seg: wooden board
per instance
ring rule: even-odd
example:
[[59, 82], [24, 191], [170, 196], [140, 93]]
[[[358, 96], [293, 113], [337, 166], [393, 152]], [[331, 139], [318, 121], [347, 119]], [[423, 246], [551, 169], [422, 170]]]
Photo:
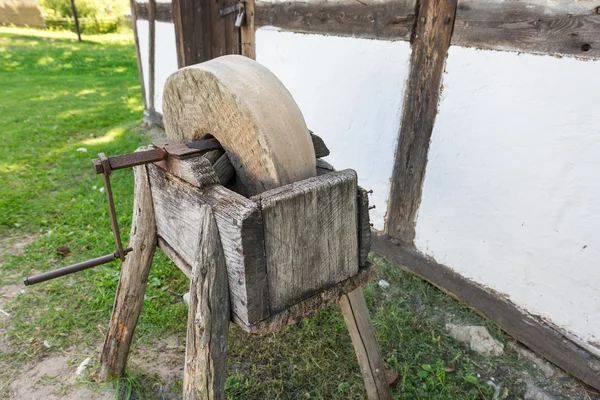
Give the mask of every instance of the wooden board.
[[258, 205], [252, 201], [219, 185], [215, 185], [202, 189], [197, 188], [169, 174], [156, 165], [148, 165], [159, 241], [168, 244], [167, 252], [180, 263], [184, 262], [190, 266], [181, 270], [190, 271], [200, 240], [199, 226], [202, 222], [201, 206], [206, 205], [211, 206], [217, 223], [224, 252], [228, 273], [233, 319], [242, 324], [248, 325], [266, 318], [270, 315], [267, 294], [262, 217]]
[[275, 314], [270, 317], [251, 326], [245, 326], [241, 325], [242, 329], [253, 334], [268, 334], [280, 331], [284, 326], [293, 324], [304, 318], [308, 317], [320, 310], [330, 306], [339, 301], [344, 294], [348, 293], [365, 284], [375, 277], [375, 271], [372, 265], [367, 262], [367, 265], [359, 269], [358, 274], [307, 298], [297, 303], [283, 311]]
[[168, 78], [163, 95], [163, 118], [168, 138], [180, 142], [189, 142], [210, 133], [223, 145], [236, 172], [236, 178], [242, 185], [244, 194], [250, 196], [284, 185], [316, 176], [315, 155], [310, 135], [301, 112], [288, 91], [269, 70], [249, 58], [229, 55], [177, 71]]
[[207, 61], [213, 58], [228, 54], [240, 54], [240, 36], [239, 29], [234, 26], [236, 12], [220, 17], [219, 11], [235, 5], [238, 0], [172, 0], [172, 14], [175, 30], [178, 64], [180, 68]]
[[186, 343], [183, 391], [183, 400], [225, 400], [225, 383], [227, 375], [227, 346], [230, 310], [228, 284], [225, 260], [214, 216], [209, 206], [203, 205], [200, 210], [201, 217], [203, 222], [198, 228], [201, 239], [192, 267]]
[[269, 291], [269, 301], [272, 313], [279, 312], [320, 291], [357, 274], [358, 270], [357, 215], [357, 176], [353, 170], [344, 170], [288, 185], [262, 193], [252, 199], [260, 204], [264, 226], [265, 250]]
[[600, 13], [598, 9], [600, 1], [570, 2], [547, 1], [541, 2], [533, 0], [525, 1], [501, 1], [459, 0], [456, 15], [456, 21], [452, 38], [452, 44], [482, 48], [520, 51], [543, 54], [571, 55], [586, 58], [600, 58]]
[[415, 13], [415, 0], [374, 1], [370, 0], [318, 1], [302, 2], [298, 1], [284, 2], [263, 1], [255, 1], [255, 23], [257, 27], [270, 25], [297, 32], [392, 40], [409, 40], [414, 23]]
[[413, 241], [415, 233], [415, 219], [420, 201], [430, 139], [437, 111], [441, 80], [451, 36], [457, 0], [421, 0], [410, 64], [409, 76], [407, 80], [400, 132], [393, 172], [386, 226], [387, 233], [408, 243]]
[[465, 278], [443, 265], [437, 263], [431, 259], [424, 256], [405, 244], [397, 243], [380, 236], [373, 236], [373, 251], [381, 255], [405, 270], [421, 277], [439, 288], [446, 293], [478, 311], [506, 332], [531, 349], [566, 371], [594, 388], [600, 390], [600, 361], [584, 349], [580, 347], [538, 319], [527, 314], [511, 302]]

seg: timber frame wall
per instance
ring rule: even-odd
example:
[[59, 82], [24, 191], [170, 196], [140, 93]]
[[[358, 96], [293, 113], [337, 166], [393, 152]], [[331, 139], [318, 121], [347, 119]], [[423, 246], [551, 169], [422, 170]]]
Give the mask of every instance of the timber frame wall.
[[[142, 77], [138, 37], [135, 29], [137, 20], [149, 20], [150, 54], [154, 53], [154, 25], [157, 21], [174, 23], [179, 68], [225, 54], [238, 53], [255, 58], [254, 32], [257, 27], [272, 25], [287, 31], [388, 40], [410, 41], [412, 48], [409, 73], [404, 94], [404, 102], [390, 195], [385, 232], [374, 238], [373, 250], [397, 264], [403, 269], [419, 276], [484, 315], [512, 336], [563, 369], [600, 391], [600, 360], [582, 344], [574, 342], [553, 327], [529, 315], [507, 300], [420, 254], [414, 247], [416, 215], [420, 202], [430, 140], [437, 112], [442, 76], [449, 46], [453, 45], [600, 60], [600, 2], [543, 4], [534, 0], [504, 2], [473, 0], [371, 0], [307, 2], [274, 2], [246, 0], [246, 24], [239, 30], [233, 28], [233, 16], [219, 19], [217, 9], [234, 5], [236, 0], [175, 0], [171, 3], [158, 3], [154, 0], [144, 3], [131, 0], [133, 23], [138, 51], [138, 63]], [[141, 78], [147, 119], [162, 125], [162, 116], [154, 110], [154, 57], [150, 56], [148, 100]]]

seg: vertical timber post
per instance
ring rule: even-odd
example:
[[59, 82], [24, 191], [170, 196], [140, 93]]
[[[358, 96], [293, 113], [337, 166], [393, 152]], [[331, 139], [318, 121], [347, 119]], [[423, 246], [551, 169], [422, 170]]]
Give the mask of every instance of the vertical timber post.
[[136, 55], [140, 85], [142, 93], [142, 97], [145, 109], [149, 108], [148, 107], [145, 88], [142, 62], [140, 52], [140, 47], [138, 34], [137, 27], [137, 21], [138, 19], [135, 0], [130, 0], [131, 15], [132, 29], [133, 31], [136, 50]]
[[380, 352], [375, 332], [366, 304], [363, 292], [362, 287], [358, 288], [342, 296], [340, 300], [340, 307], [354, 346], [367, 394], [368, 400], [392, 400], [391, 396], [385, 368]]
[[241, 28], [241, 54], [249, 58], [256, 59], [255, 46], [255, 31], [254, 4], [254, 0], [245, 0], [246, 15], [246, 19], [245, 23]]
[[155, 44], [156, 40], [156, 0], [149, 0], [148, 3], [149, 29], [149, 54], [148, 58], [149, 62], [149, 92], [148, 107], [153, 115], [155, 112], [155, 68], [156, 48]]
[[197, 251], [192, 269], [187, 331], [184, 373], [183, 396], [184, 400], [221, 400], [225, 398], [225, 388], [228, 332], [230, 317], [228, 278], [224, 255], [217, 226], [211, 209], [208, 205], [201, 208], [202, 222], [199, 247]]
[[79, 23], [77, 11], [76, 6], [74, 0], [71, 0], [71, 6], [77, 35], [78, 35], [78, 41], [81, 42], [82, 42], [81, 36]]
[[134, 213], [131, 230], [129, 246], [134, 250], [128, 254], [122, 266], [120, 279], [117, 290], [112, 315], [101, 353], [100, 380], [107, 380], [112, 376], [117, 377], [123, 375], [134, 331], [137, 323], [144, 297], [148, 276], [157, 242], [157, 236], [152, 198], [146, 165], [134, 167], [135, 184], [134, 195]]
[[420, 202], [430, 140], [437, 111], [442, 75], [453, 29], [456, 10], [457, 0], [421, 0], [414, 33], [410, 69], [406, 87], [406, 93], [391, 186], [386, 232], [392, 236], [412, 245], [415, 234], [416, 216]]

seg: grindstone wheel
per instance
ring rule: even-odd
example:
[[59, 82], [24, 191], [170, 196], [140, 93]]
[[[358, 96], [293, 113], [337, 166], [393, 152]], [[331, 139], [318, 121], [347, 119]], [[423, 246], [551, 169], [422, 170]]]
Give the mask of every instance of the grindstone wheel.
[[168, 139], [183, 143], [199, 139], [208, 134], [213, 135], [223, 146], [235, 170], [237, 178], [247, 196], [252, 196], [277, 187], [316, 176], [315, 155], [311, 138], [302, 114], [288, 91], [272, 72], [255, 61], [239, 55], [227, 55], [199, 64], [184, 68], [172, 74], [166, 82], [163, 97], [163, 116]]

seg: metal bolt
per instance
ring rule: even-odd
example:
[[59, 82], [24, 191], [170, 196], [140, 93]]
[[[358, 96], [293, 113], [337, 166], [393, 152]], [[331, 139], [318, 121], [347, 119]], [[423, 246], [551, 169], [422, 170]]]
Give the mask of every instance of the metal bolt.
[[377, 208], [375, 207], [377, 206], [373, 205], [368, 208], [369, 210]]
[[369, 194], [373, 194], [373, 190], [369, 190], [365, 193]]

